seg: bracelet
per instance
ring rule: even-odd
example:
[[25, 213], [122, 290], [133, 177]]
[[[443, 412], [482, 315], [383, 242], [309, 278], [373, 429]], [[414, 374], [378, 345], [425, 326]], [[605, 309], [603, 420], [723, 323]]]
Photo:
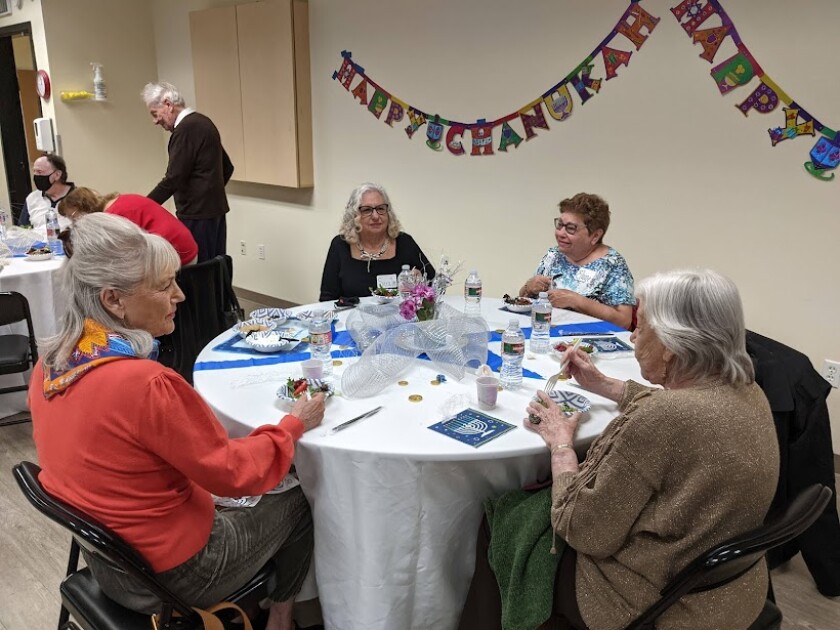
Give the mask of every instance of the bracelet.
[[550, 451], [550, 455], [552, 456], [556, 453], [555, 452], [561, 449], [567, 448], [568, 449], [574, 450], [573, 445], [574, 444], [568, 443], [562, 443], [551, 447]]

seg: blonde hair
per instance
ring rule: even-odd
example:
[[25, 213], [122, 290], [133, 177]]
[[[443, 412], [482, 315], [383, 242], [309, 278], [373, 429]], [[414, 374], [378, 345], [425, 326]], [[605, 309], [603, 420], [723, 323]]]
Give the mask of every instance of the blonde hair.
[[63, 276], [60, 283], [67, 290], [68, 305], [60, 315], [57, 335], [42, 342], [44, 367], [62, 370], [68, 366], [68, 360], [83, 332], [85, 319], [91, 319], [125, 338], [138, 356], [148, 357], [153, 349], [153, 337], [146, 331], [127, 327], [124, 322], [114, 317], [102, 304], [100, 294], [103, 289], [112, 289], [129, 294], [168, 273], [176, 272], [180, 267], [180, 259], [171, 244], [160, 236], [149, 234], [125, 218], [100, 212], [84, 216], [75, 222], [70, 235], [73, 253], [59, 273]]
[[84, 187], [77, 187], [62, 199], [59, 205], [58, 210], [61, 215], [67, 217], [77, 214], [84, 215], [103, 211], [109, 202], [117, 197], [119, 193], [112, 193], [108, 195], [102, 196], [96, 191], [92, 189]]
[[389, 208], [387, 212], [388, 220], [388, 237], [394, 240], [402, 230], [401, 225], [394, 212], [389, 196], [383, 187], [377, 184], [367, 182], [356, 187], [352, 192], [346, 205], [339, 231], [339, 235], [348, 243], [355, 244], [359, 242], [358, 236], [361, 230], [361, 223], [358, 212], [362, 197], [369, 192], [379, 193]]

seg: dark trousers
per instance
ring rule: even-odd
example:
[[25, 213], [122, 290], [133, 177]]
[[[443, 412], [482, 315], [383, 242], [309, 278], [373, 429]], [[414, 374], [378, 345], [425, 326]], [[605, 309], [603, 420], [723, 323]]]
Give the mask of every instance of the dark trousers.
[[[479, 529], [476, 550], [475, 570], [459, 624], [459, 630], [501, 630], [501, 598], [497, 581], [488, 560], [491, 531], [485, 516]], [[566, 544], [555, 579], [553, 612], [551, 617], [539, 630], [586, 630], [586, 625], [579, 613], [575, 592], [575, 577], [576, 551]]]
[[181, 219], [182, 223], [190, 230], [198, 246], [198, 253], [197, 262], [203, 262], [217, 256], [226, 254], [226, 218], [223, 216], [210, 219]]

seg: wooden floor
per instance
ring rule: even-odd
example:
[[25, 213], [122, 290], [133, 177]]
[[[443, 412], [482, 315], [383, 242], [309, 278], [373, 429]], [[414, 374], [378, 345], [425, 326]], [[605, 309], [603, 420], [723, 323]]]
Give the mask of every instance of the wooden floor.
[[[31, 423], [0, 427], [0, 537], [0, 630], [49, 630], [56, 627], [59, 606], [58, 585], [65, 571], [70, 534], [38, 513], [24, 498], [10, 474], [11, 467], [22, 460], [37, 461], [31, 435]], [[791, 630], [828, 630], [840, 628], [840, 598], [829, 599], [819, 595], [801, 559], [798, 555], [794, 560], [773, 572], [773, 580], [779, 606], [784, 614], [783, 628]]]

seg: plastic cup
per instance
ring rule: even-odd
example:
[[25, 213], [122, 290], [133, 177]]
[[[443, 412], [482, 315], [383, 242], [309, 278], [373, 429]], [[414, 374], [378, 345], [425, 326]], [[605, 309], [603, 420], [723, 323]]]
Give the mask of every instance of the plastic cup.
[[308, 379], [321, 379], [323, 375], [323, 362], [319, 359], [309, 359], [302, 362], [301, 365], [304, 377]]
[[499, 379], [493, 376], [483, 376], [476, 379], [477, 395], [479, 407], [486, 410], [490, 410], [496, 407], [498, 393]]

